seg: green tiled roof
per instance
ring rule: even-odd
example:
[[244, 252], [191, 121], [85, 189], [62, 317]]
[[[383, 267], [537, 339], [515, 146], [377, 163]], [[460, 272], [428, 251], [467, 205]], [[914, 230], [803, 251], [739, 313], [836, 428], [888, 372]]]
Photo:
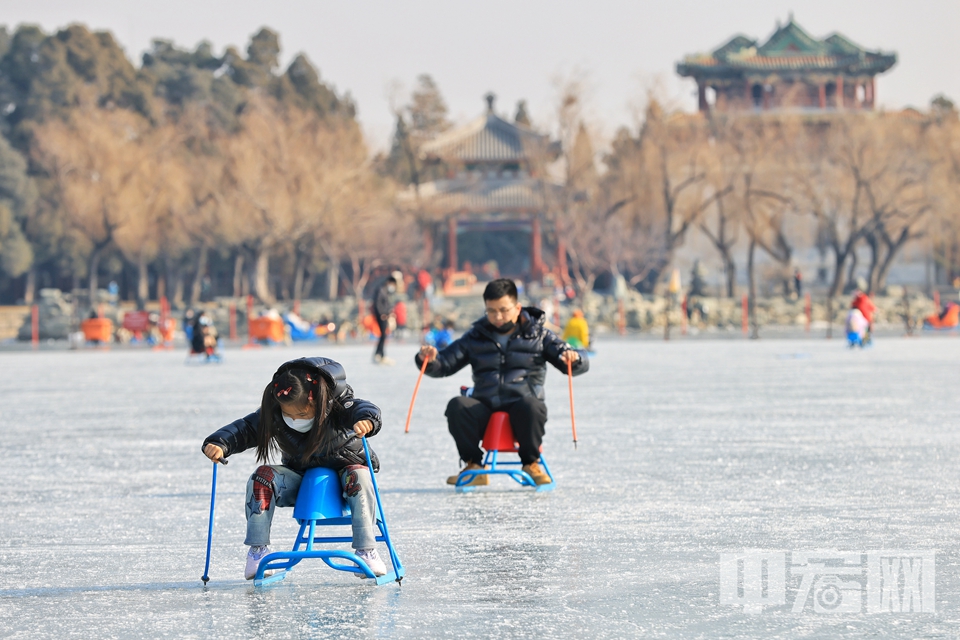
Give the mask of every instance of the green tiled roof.
[[834, 34], [822, 40], [816, 40], [792, 20], [780, 27], [763, 45], [742, 35], [738, 35], [711, 53], [689, 55], [676, 67], [680, 76], [715, 77], [761, 72], [789, 71], [793, 72], [814, 71], [863, 75], [874, 75], [890, 69], [898, 60], [895, 53], [865, 50], [840, 34]]

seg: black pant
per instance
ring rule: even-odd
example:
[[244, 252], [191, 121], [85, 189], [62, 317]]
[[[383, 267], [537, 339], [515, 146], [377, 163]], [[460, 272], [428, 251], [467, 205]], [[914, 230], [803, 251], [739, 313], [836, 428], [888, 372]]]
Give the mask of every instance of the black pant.
[[378, 314], [377, 319], [378, 326], [380, 331], [380, 335], [376, 350], [375, 355], [383, 357], [385, 354], [384, 349], [387, 333], [388, 321], [382, 318]]
[[[478, 464], [483, 463], [483, 452], [479, 446], [483, 438], [487, 423], [492, 413], [491, 409], [480, 401], [471, 397], [458, 396], [449, 401], [445, 414], [448, 420], [449, 430], [457, 445], [461, 460]], [[519, 446], [519, 456], [523, 464], [528, 464], [538, 461], [547, 418], [547, 409], [544, 402], [534, 397], [526, 397], [517, 400], [501, 408], [509, 414], [514, 436]]]

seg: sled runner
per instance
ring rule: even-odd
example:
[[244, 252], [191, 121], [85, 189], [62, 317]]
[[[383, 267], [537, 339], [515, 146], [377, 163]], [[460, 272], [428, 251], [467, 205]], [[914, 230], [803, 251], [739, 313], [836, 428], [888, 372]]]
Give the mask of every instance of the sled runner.
[[522, 464], [520, 460], [500, 461], [499, 453], [518, 453], [518, 446], [514, 438], [508, 412], [498, 411], [491, 415], [486, 428], [482, 446], [486, 452], [482, 469], [461, 471], [455, 487], [457, 492], [466, 492], [474, 490], [475, 486], [466, 486], [478, 475], [506, 475], [522, 485], [533, 487], [537, 492], [549, 491], [555, 488], [555, 481], [544, 458], [541, 456], [539, 463], [552, 481], [548, 484], [537, 485], [531, 476], [520, 468]]
[[[377, 502], [377, 526], [380, 532], [375, 540], [386, 543], [393, 569], [382, 576], [375, 576], [366, 563], [352, 551], [316, 548], [318, 544], [350, 543], [353, 539], [351, 535], [318, 536], [317, 527], [328, 526], [351, 526], [350, 510], [343, 497], [337, 471], [320, 467], [309, 469], [304, 474], [292, 515], [301, 526], [291, 551], [272, 552], [261, 559], [254, 581], [255, 586], [263, 586], [283, 580], [288, 572], [303, 559], [320, 558], [331, 568], [352, 573], [362, 573], [364, 577], [374, 579], [378, 586], [395, 580], [399, 585], [405, 573], [391, 541], [383, 514], [379, 491], [365, 438], [362, 440]], [[265, 571], [276, 571], [273, 575], [265, 577]]]

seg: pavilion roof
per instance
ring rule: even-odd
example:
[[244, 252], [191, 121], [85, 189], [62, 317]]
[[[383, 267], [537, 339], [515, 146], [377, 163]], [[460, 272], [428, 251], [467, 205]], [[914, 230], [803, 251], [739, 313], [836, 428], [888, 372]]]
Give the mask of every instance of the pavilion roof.
[[421, 156], [428, 158], [433, 157], [449, 162], [506, 162], [527, 160], [536, 154], [550, 150], [549, 138], [536, 132], [525, 126], [502, 119], [493, 111], [493, 96], [487, 96], [489, 106], [486, 113], [463, 126], [448, 131], [421, 147]]
[[680, 76], [707, 77], [744, 76], [755, 73], [820, 71], [853, 75], [874, 75], [890, 69], [897, 61], [897, 54], [890, 52], [868, 51], [838, 33], [821, 40], [814, 38], [793, 21], [792, 16], [786, 25], [779, 26], [775, 32], [765, 43], [761, 44], [742, 35], [738, 35], [711, 53], [688, 55], [676, 66]]
[[[420, 185], [418, 190], [420, 206], [426, 211], [435, 215], [444, 215], [455, 212], [472, 213], [527, 213], [544, 211], [546, 205], [544, 190], [554, 187], [537, 178], [495, 178], [469, 175], [451, 179], [440, 180]], [[416, 200], [416, 194], [411, 190], [401, 195], [401, 201], [408, 205], [413, 205]]]

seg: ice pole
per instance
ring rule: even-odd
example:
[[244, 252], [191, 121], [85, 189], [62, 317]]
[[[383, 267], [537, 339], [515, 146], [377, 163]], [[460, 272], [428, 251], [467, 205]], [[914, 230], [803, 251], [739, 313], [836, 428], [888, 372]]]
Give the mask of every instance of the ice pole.
[[[208, 537], [206, 549], [206, 556], [204, 573], [201, 578], [205, 587], [209, 579], [208, 573], [210, 561], [212, 536], [214, 517], [215, 500], [217, 481], [217, 471], [218, 461], [213, 461], [212, 484], [208, 531]], [[227, 464], [226, 458], [221, 458], [220, 462]]]
[[409, 433], [409, 429], [416, 397], [426, 368], [429, 361], [428, 357], [424, 356], [423, 362], [421, 366], [407, 415], [404, 433]]
[[572, 382], [572, 364], [569, 360], [567, 362], [568, 386], [570, 402], [571, 420], [573, 441], [576, 450], [578, 440], [577, 438], [574, 409], [574, 400]]

